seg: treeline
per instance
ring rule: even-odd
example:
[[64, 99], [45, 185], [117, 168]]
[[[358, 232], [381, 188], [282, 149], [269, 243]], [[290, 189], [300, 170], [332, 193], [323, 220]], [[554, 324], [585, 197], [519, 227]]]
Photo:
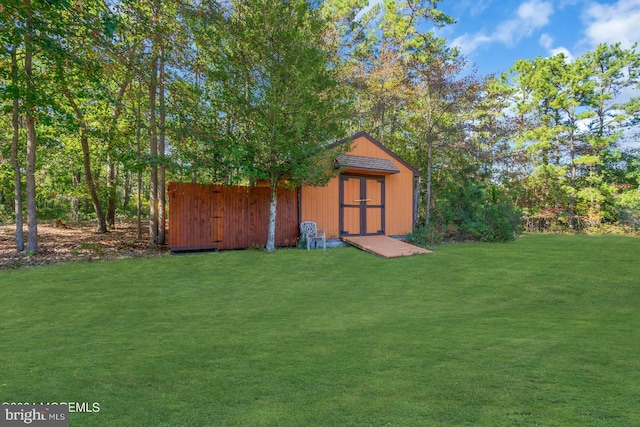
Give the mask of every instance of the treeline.
[[[276, 213], [275, 196], [278, 182], [322, 184], [332, 154], [323, 149], [329, 143], [360, 130], [366, 130], [411, 163], [422, 173], [416, 189], [419, 228], [414, 235], [430, 243], [448, 239], [507, 240], [517, 233], [522, 218], [552, 218], [558, 226], [569, 228], [620, 222], [637, 225], [640, 209], [638, 152], [619, 147], [638, 120], [638, 99], [631, 96], [638, 87], [639, 57], [635, 50], [607, 44], [570, 62], [562, 56], [520, 61], [502, 76], [482, 77], [470, 71], [472, 65], [431, 30], [454, 22], [437, 8], [439, 0], [389, 1], [370, 8], [367, 0], [343, 0], [274, 2], [267, 0], [220, 1], [152, 0], [142, 1], [6, 0], [0, 7], [0, 151], [0, 221], [16, 223], [16, 249], [37, 252], [37, 222], [43, 219], [96, 219], [98, 232], [107, 232], [119, 217], [149, 217], [151, 244], [164, 244], [167, 180], [230, 184], [263, 180], [272, 187], [272, 223]], [[273, 250], [275, 230], [271, 230], [268, 247]], [[23, 215], [26, 219], [26, 240], [23, 235]]]

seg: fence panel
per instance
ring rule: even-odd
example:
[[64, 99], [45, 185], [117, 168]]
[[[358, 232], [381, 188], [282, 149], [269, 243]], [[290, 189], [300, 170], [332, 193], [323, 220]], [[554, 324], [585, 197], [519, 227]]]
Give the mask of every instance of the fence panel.
[[[188, 183], [170, 183], [168, 187], [169, 199], [169, 246], [172, 251], [206, 249], [243, 249], [253, 247], [262, 247], [266, 245], [268, 229], [270, 191], [269, 187], [246, 187], [238, 186], [232, 187], [217, 185], [204, 185]], [[298, 236], [298, 191], [279, 187], [276, 228], [276, 246], [295, 246]]]

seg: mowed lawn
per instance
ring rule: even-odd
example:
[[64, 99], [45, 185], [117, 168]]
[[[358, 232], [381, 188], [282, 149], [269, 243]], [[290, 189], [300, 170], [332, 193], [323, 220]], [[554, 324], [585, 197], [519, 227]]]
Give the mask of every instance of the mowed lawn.
[[70, 414], [71, 426], [626, 426], [640, 425], [640, 238], [611, 236], [528, 235], [508, 244], [458, 244], [439, 247], [433, 255], [387, 260], [347, 247], [326, 251], [280, 250], [274, 255], [252, 250], [101, 262], [85, 262], [0, 272], [0, 402], [99, 402], [100, 412]]

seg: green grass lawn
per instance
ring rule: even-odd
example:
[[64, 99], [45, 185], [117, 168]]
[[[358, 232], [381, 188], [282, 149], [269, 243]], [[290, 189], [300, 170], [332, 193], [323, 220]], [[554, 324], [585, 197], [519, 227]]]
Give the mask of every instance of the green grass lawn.
[[640, 426], [640, 238], [610, 236], [527, 235], [509, 244], [461, 244], [438, 247], [434, 255], [386, 260], [348, 247], [324, 251], [282, 250], [271, 254], [251, 250], [100, 262], [75, 263], [0, 272], [0, 402], [98, 402], [99, 413], [71, 413], [71, 426], [384, 426]]

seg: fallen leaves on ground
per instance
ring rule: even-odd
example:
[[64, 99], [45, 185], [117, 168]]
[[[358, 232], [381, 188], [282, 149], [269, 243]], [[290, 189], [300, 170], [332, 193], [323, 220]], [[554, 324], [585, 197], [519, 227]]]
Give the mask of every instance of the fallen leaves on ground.
[[[0, 269], [45, 265], [54, 263], [72, 261], [85, 261], [152, 256], [168, 253], [168, 247], [148, 245], [148, 225], [142, 224], [142, 237], [138, 239], [137, 222], [117, 221], [115, 228], [106, 233], [97, 233], [95, 223], [84, 222], [80, 223], [69, 223], [63, 224], [49, 221], [38, 223], [39, 248], [37, 253], [33, 254], [17, 252], [15, 244], [15, 224], [0, 226]], [[24, 231], [25, 244], [27, 237], [27, 228], [25, 224]]]

